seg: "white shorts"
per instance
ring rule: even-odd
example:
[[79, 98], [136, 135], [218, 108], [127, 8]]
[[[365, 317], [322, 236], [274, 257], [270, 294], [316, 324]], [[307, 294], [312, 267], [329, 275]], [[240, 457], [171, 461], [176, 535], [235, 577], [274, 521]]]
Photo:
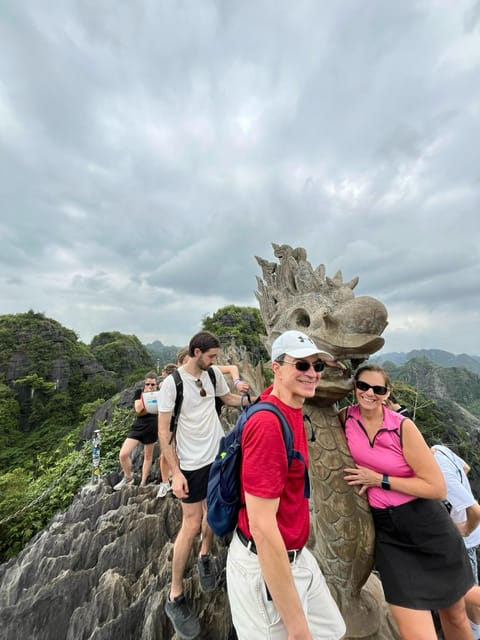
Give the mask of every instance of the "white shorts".
[[[257, 555], [247, 549], [235, 533], [229, 548], [227, 560], [227, 588], [233, 622], [239, 640], [287, 640], [289, 636], [273, 602], [268, 596], [265, 583], [262, 576]], [[339, 640], [345, 633], [346, 627], [338, 608], [330, 592], [316, 560], [308, 549], [304, 548], [301, 553], [291, 565], [292, 574], [308, 623], [310, 631], [314, 640]]]

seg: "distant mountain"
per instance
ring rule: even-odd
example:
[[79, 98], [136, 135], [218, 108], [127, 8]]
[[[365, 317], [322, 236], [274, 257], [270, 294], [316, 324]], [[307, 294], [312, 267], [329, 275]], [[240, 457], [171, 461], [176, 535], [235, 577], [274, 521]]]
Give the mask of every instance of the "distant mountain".
[[146, 371], [152, 368], [153, 364], [153, 359], [149, 351], [143, 346], [138, 338], [134, 335], [128, 335], [115, 331], [101, 333], [94, 337], [90, 345], [90, 349], [97, 360], [108, 370], [114, 371], [124, 379], [131, 373], [141, 370]]
[[176, 354], [182, 348], [175, 346], [166, 346], [159, 340], [155, 340], [154, 342], [144, 345], [144, 346], [147, 351], [154, 359], [158, 360], [160, 365], [164, 365], [170, 362], [176, 363]]
[[409, 359], [405, 364], [397, 366], [390, 360], [383, 363], [393, 383], [393, 390], [400, 403], [406, 406], [429, 444], [440, 443], [446, 444], [468, 461], [473, 470], [471, 481], [476, 494], [480, 495], [480, 376], [462, 367], [447, 367], [436, 364], [424, 357]]
[[413, 350], [407, 353], [399, 352], [381, 353], [372, 358], [371, 361], [381, 364], [387, 361], [392, 362], [398, 366], [402, 365], [414, 358], [424, 358], [442, 367], [462, 367], [480, 376], [480, 356], [463, 354], [456, 355], [446, 351], [438, 349], [420, 349], [418, 350]]

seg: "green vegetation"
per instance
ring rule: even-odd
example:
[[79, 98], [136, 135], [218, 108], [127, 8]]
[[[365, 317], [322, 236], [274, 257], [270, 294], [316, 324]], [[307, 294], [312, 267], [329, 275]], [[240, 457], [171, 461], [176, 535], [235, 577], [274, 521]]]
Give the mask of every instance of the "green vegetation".
[[[78, 450], [79, 428], [55, 443], [54, 447], [44, 453], [37, 455], [34, 465], [14, 468], [0, 476], [0, 562], [18, 553], [32, 537], [46, 527], [55, 513], [65, 510], [70, 505], [75, 494], [91, 479], [92, 445], [88, 441]], [[116, 407], [111, 423], [101, 425], [101, 457], [100, 468], [102, 474], [118, 470], [118, 452], [133, 418], [131, 410], [121, 410]], [[88, 419], [100, 403], [96, 402], [82, 408], [82, 415]]]
[[136, 336], [122, 334], [119, 332], [114, 331], [112, 332], [104, 332], [94, 337], [90, 345], [91, 351], [93, 355], [107, 371], [113, 371], [120, 375], [123, 379], [134, 371], [142, 371], [140, 378], [146, 370], [152, 367], [154, 363], [152, 357]]
[[[79, 444], [81, 429], [106, 398], [115, 402], [115, 395], [133, 375], [132, 383], [143, 376], [145, 371], [152, 367], [152, 358], [135, 336], [125, 336], [117, 332], [103, 333], [93, 339], [91, 348], [78, 341], [76, 334], [40, 313], [30, 312], [22, 314], [0, 316], [0, 445], [0, 560], [19, 552], [30, 538], [45, 527], [55, 513], [68, 507], [75, 493], [89, 480], [91, 472], [91, 443]], [[118, 452], [132, 418], [132, 412], [116, 409], [111, 423], [102, 427], [103, 449], [101, 467], [102, 473], [118, 469]]]
[[229, 344], [233, 342], [238, 346], [245, 346], [251, 355], [253, 363], [263, 360], [268, 360], [268, 355], [261, 340], [261, 336], [266, 334], [265, 327], [258, 309], [251, 307], [241, 307], [233, 305], [222, 307], [211, 316], [205, 316], [202, 323], [203, 329], [210, 331], [217, 336], [222, 344]]

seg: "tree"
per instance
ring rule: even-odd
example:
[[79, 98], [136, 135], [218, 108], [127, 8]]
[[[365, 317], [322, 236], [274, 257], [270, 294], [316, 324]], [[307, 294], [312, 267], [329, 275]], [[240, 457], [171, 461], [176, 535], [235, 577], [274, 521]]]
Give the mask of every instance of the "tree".
[[210, 331], [219, 339], [221, 343], [227, 345], [233, 342], [238, 346], [244, 346], [251, 356], [252, 362], [255, 363], [262, 359], [268, 359], [268, 355], [261, 339], [261, 335], [266, 335], [265, 327], [262, 319], [259, 310], [253, 307], [242, 307], [233, 305], [229, 305], [219, 309], [211, 316], [205, 316], [202, 323], [203, 329]]

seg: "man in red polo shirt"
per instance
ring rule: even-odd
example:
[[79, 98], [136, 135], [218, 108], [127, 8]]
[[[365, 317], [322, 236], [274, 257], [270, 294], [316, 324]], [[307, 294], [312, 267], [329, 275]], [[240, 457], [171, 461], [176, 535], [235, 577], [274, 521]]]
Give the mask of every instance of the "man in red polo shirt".
[[239, 640], [288, 640], [340, 640], [345, 632], [345, 624], [314, 557], [305, 547], [309, 534], [309, 506], [305, 491], [305, 467], [308, 463], [308, 448], [304, 427], [302, 409], [305, 398], [313, 396], [326, 361], [333, 361], [333, 356], [320, 350], [308, 336], [298, 331], [286, 331], [272, 343], [273, 385], [262, 394], [261, 399], [274, 403], [283, 413], [293, 431], [293, 448], [302, 454], [304, 462], [294, 457], [288, 467], [285, 444], [279, 419], [271, 412], [261, 411], [253, 415], [246, 423], [242, 437], [242, 458], [241, 479], [243, 507], [240, 511], [238, 525], [229, 549], [227, 564], [227, 585], [233, 621]]

